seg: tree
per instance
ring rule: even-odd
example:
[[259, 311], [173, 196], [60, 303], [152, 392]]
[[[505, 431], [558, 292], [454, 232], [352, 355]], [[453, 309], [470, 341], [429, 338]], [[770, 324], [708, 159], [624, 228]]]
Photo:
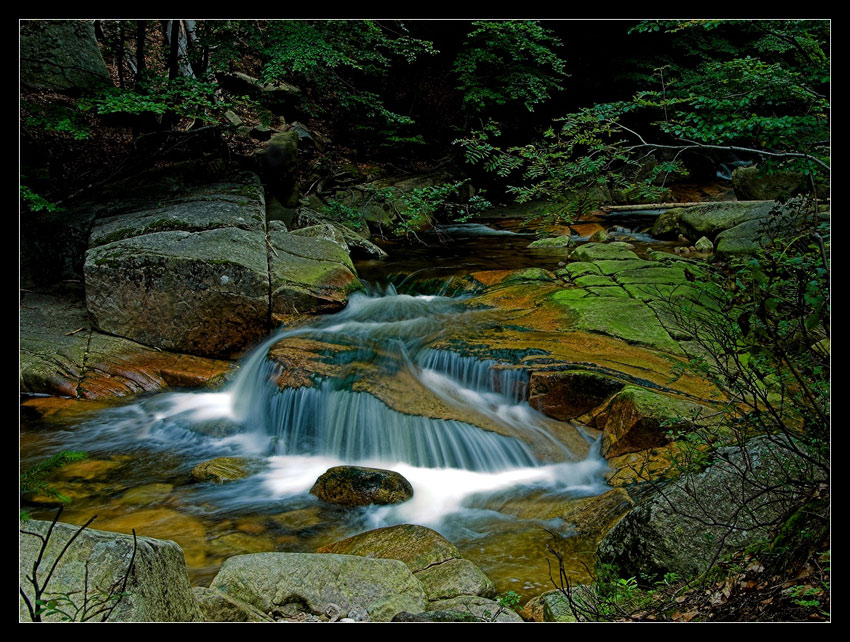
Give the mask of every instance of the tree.
[[816, 182], [829, 178], [828, 22], [822, 21], [677, 21], [640, 23], [633, 31], [638, 34], [663, 34], [684, 52], [657, 60], [652, 73], [643, 78], [651, 86], [636, 93], [631, 100], [588, 106], [557, 120], [538, 141], [503, 149], [495, 143], [499, 128], [485, 128], [459, 140], [469, 162], [480, 163], [515, 185], [511, 189], [520, 199], [551, 198], [562, 201], [561, 210], [580, 214], [609, 197], [604, 188], [636, 190], [638, 196], [647, 197], [666, 185], [668, 178], [686, 171], [682, 159], [685, 154], [715, 155], [721, 153], [741, 155], [775, 170], [803, 172], [814, 192]]

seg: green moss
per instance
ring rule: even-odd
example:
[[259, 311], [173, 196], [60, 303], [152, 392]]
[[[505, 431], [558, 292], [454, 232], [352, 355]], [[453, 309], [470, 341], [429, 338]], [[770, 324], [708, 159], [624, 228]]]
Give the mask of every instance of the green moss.
[[684, 270], [680, 267], [653, 267], [634, 270], [629, 270], [618, 273], [615, 278], [619, 284], [676, 284], [685, 282]]
[[612, 286], [617, 285], [612, 279], [606, 276], [598, 275], [585, 275], [574, 279], [575, 283], [583, 287], [594, 286]]
[[613, 286], [591, 286], [587, 288], [588, 292], [600, 297], [609, 297], [630, 298], [629, 292], [620, 287], [615, 285]]
[[[633, 343], [647, 345], [664, 351], [680, 354], [681, 349], [660, 324], [654, 312], [642, 302], [633, 299], [616, 296], [598, 296], [573, 299], [558, 297], [557, 294], [551, 298], [563, 308], [567, 323], [572, 329], [609, 335]], [[599, 290], [615, 290], [612, 288], [595, 288]]]
[[572, 262], [566, 265], [564, 269], [568, 271], [571, 276], [576, 277], [588, 274], [600, 274], [600, 269], [598, 265], [590, 262], [576, 261], [577, 262]]
[[595, 262], [595, 264], [603, 275], [609, 275], [628, 270], [632, 270], [642, 268], [659, 267], [658, 263], [654, 261], [648, 261], [641, 259], [624, 259], [620, 260], [600, 260]]

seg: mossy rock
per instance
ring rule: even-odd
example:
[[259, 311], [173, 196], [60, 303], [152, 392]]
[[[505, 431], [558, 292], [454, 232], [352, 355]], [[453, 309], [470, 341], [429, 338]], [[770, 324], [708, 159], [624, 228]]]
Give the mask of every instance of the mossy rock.
[[575, 278], [574, 281], [577, 285], [584, 287], [597, 286], [614, 286], [618, 284], [610, 278], [606, 276], [589, 274], [587, 275]]
[[383, 505], [401, 503], [413, 497], [413, 489], [410, 483], [401, 475], [393, 471], [355, 466], [339, 466], [330, 469], [321, 475], [309, 492], [327, 503], [350, 506], [363, 506], [373, 504]]
[[600, 274], [600, 266], [596, 263], [580, 261], [576, 261], [567, 264], [564, 269], [573, 277], [579, 277], [588, 274]]
[[[676, 354], [682, 354], [681, 349], [660, 324], [654, 312], [642, 302], [629, 298], [623, 298], [616, 296], [600, 296], [577, 299], [564, 298], [561, 290], [552, 296], [553, 300], [562, 306], [566, 317], [566, 326], [572, 329], [609, 335], [626, 341], [630, 343], [641, 344]], [[595, 288], [601, 290], [615, 288]]]
[[619, 259], [636, 259], [640, 258], [631, 249], [630, 244], [619, 242], [605, 243], [607, 244], [590, 243], [580, 246], [573, 251], [570, 258], [575, 261], [587, 261]]
[[645, 268], [659, 267], [658, 263], [653, 261], [649, 261], [642, 259], [626, 259], [624, 260], [599, 260], [594, 263], [600, 273], [604, 275], [613, 275], [624, 271]]
[[528, 245], [529, 248], [564, 248], [573, 245], [573, 241], [569, 235], [562, 235], [561, 236], [546, 238], [537, 240]]

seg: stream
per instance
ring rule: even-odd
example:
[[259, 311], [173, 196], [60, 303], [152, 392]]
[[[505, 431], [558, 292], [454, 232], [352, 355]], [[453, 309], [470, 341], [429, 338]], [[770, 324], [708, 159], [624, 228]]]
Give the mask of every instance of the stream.
[[[428, 247], [405, 248], [384, 261], [359, 261], [356, 268], [368, 288], [351, 296], [346, 309], [296, 328], [281, 329], [246, 354], [229, 382], [219, 389], [140, 396], [111, 407], [44, 420], [22, 411], [22, 448], [31, 462], [63, 448], [88, 452], [91, 474], [59, 488], [74, 498], [61, 519], [78, 524], [97, 513], [92, 527], [173, 539], [183, 547], [193, 584], [207, 585], [227, 556], [267, 550], [306, 552], [369, 529], [406, 522], [437, 529], [492, 578], [499, 592], [513, 590], [526, 598], [551, 589], [545, 549], [555, 534], [569, 543], [574, 528], [563, 520], [519, 518], [535, 512], [515, 507], [566, 501], [605, 493], [607, 466], [593, 432], [543, 416], [526, 403], [527, 372], [511, 363], [478, 359], [434, 346], [454, 327], [474, 329], [480, 312], [465, 303], [469, 295], [449, 291], [450, 278], [474, 271], [534, 267], [555, 268], [564, 251], [526, 249], [534, 237], [510, 218], [443, 227], [425, 238]], [[344, 463], [394, 470], [410, 480], [415, 496], [401, 505], [348, 508], [324, 504], [308, 491], [325, 470]], [[335, 346], [320, 353], [331, 374], [315, 374], [309, 385], [279, 388], [285, 368], [269, 352], [292, 341]], [[223, 485], [188, 483], [194, 465], [222, 455], [257, 459], [257, 473]], [[568, 569], [579, 582], [589, 580], [584, 564], [592, 565], [593, 546], [577, 537]], [[415, 410], [410, 412], [371, 393], [371, 387], [416, 396]], [[625, 221], [614, 232], [646, 243], [650, 238], [636, 238]], [[32, 516], [49, 520], [55, 512], [40, 508]], [[422, 407], [443, 409], [433, 413], [417, 412]]]

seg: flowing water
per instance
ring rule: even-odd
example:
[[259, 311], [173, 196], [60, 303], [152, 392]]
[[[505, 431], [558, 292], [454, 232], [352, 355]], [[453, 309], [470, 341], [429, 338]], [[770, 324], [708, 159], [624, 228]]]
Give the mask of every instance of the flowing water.
[[[87, 451], [92, 461], [79, 477], [56, 483], [75, 498], [62, 519], [81, 523], [93, 513], [100, 515], [93, 527], [175, 539], [184, 549], [194, 582], [206, 585], [227, 556], [261, 550], [312, 552], [323, 545], [368, 529], [400, 523], [422, 524], [439, 530], [493, 578], [499, 590], [531, 595], [550, 589], [544, 550], [552, 532], [569, 538], [573, 527], [559, 519], [519, 519], [523, 511], [504, 509], [526, 501], [561, 502], [604, 492], [606, 464], [593, 437], [577, 426], [565, 425], [536, 412], [526, 402], [527, 373], [514, 364], [474, 358], [432, 346], [456, 327], [474, 328], [481, 313], [459, 296], [420, 293], [424, 287], [440, 293], [439, 278], [485, 268], [555, 267], [559, 258], [552, 253], [525, 250], [530, 237], [510, 230], [476, 224], [438, 230], [440, 236], [452, 235], [456, 242], [408, 252], [392, 262], [358, 264], [361, 276], [385, 282], [352, 296], [346, 309], [297, 328], [279, 330], [243, 358], [235, 375], [224, 388], [213, 391], [172, 392], [148, 396], [85, 416], [26, 429], [21, 441], [31, 458], [63, 448]], [[330, 466], [353, 464], [396, 470], [411, 482], [415, 497], [400, 505], [351, 509], [325, 505], [308, 492], [317, 478]], [[274, 351], [294, 340], [334, 347], [319, 354], [328, 372], [314, 374], [308, 384], [280, 388], [288, 373]], [[256, 474], [224, 485], [187, 483], [195, 464], [220, 456], [252, 457], [258, 462]], [[577, 577], [582, 577], [581, 564], [591, 552], [575, 555]], [[34, 514], [44, 519], [52, 514], [43, 510]]]

